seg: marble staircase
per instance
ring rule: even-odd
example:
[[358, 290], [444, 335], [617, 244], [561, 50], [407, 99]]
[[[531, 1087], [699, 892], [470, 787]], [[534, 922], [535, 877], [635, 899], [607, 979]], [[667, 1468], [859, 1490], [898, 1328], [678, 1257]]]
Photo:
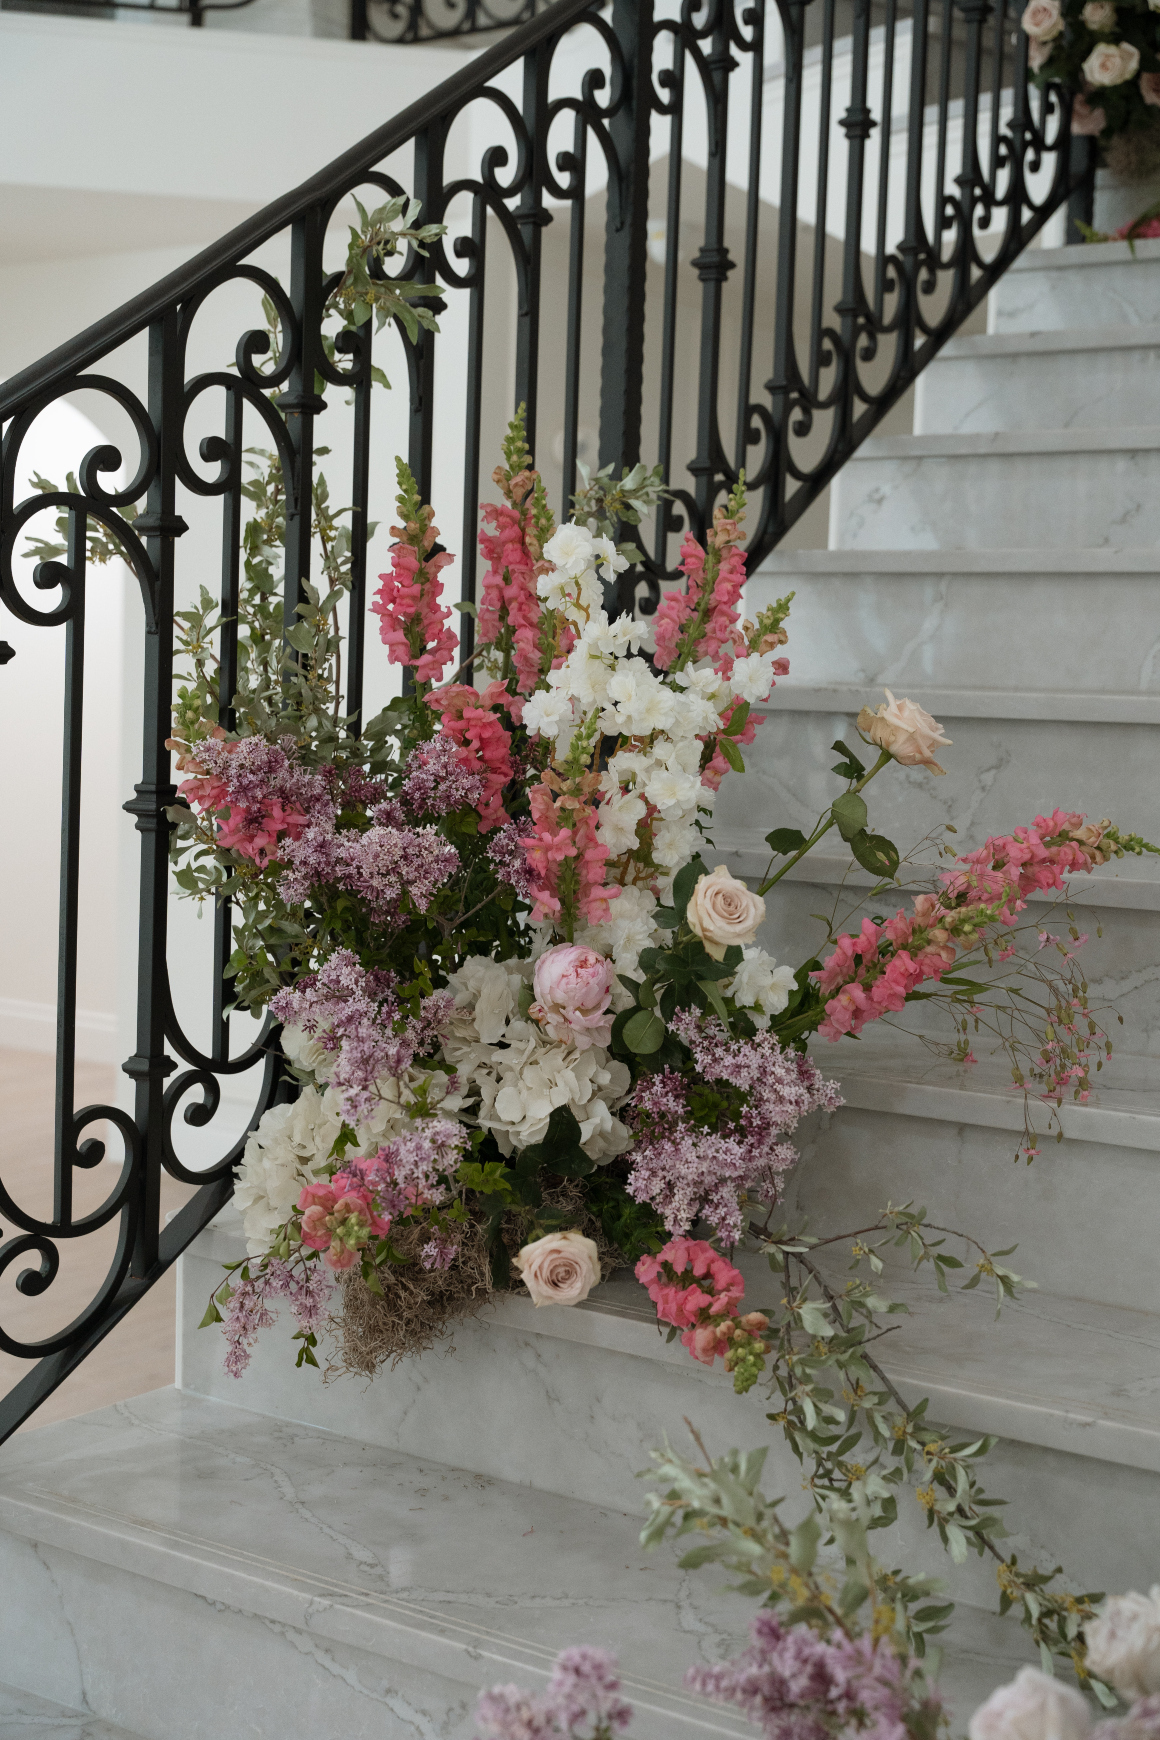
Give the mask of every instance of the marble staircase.
[[[684, 1668], [734, 1652], [751, 1611], [713, 1572], [681, 1573], [670, 1547], [642, 1555], [637, 1542], [649, 1449], [694, 1422], [714, 1448], [771, 1441], [765, 1486], [802, 1511], [801, 1473], [754, 1395], [744, 1398], [660, 1337], [639, 1288], [613, 1280], [577, 1310], [539, 1309], [513, 1294], [459, 1325], [446, 1344], [365, 1386], [294, 1366], [288, 1333], [269, 1333], [241, 1381], [223, 1375], [219, 1334], [195, 1328], [224, 1263], [243, 1253], [238, 1217], [228, 1209], [180, 1264], [178, 1388], [16, 1437], [0, 1453], [0, 1681], [60, 1707], [95, 1740], [318, 1735], [467, 1740], [476, 1690], [497, 1681], [541, 1682], [558, 1647], [580, 1641], [618, 1649], [640, 1739], [751, 1733], [741, 1720], [682, 1691]], [[761, 874], [765, 830], [810, 821], [834, 794], [829, 744], [886, 682], [949, 723], [948, 778], [894, 769], [873, 788], [873, 823], [903, 843], [954, 823], [964, 844], [1060, 803], [1160, 834], [1154, 729], [1160, 722], [1160, 591], [1152, 545], [1160, 528], [1160, 416], [1150, 415], [1160, 346], [1160, 243], [1031, 254], [998, 286], [988, 336], [949, 344], [920, 386], [914, 437], [869, 442], [834, 488], [832, 550], [775, 555], [751, 582], [751, 604], [793, 589], [792, 674], [773, 694], [740, 806], [724, 792], [717, 846], [739, 872]], [[1079, 1587], [1145, 1587], [1160, 1575], [1149, 1516], [1160, 1496], [1160, 1318], [1149, 1286], [1160, 1229], [1155, 1177], [1160, 1144], [1160, 865], [1126, 859], [1076, 889], [1093, 992], [1124, 1011], [1123, 1044], [1091, 1104], [1063, 1109], [1063, 1141], [1013, 1168], [1022, 1109], [987, 1059], [965, 1076], [887, 1031], [818, 1055], [843, 1084], [844, 1109], [804, 1132], [796, 1203], [833, 1229], [908, 1197], [995, 1246], [1019, 1243], [1014, 1265], [1041, 1285], [996, 1321], [985, 1290], [946, 1297], [895, 1272], [888, 1282], [915, 1309], [881, 1345], [882, 1363], [908, 1400], [930, 1395], [932, 1416], [957, 1432], [996, 1434], [986, 1485], [1011, 1501], [1005, 1518], [1021, 1563], [1066, 1564]], [[989, 1565], [950, 1566], [915, 1505], [902, 1505], [897, 1559], [942, 1576], [960, 1605], [942, 1677], [957, 1723], [1032, 1650], [1016, 1623], [998, 1621]], [[853, 912], [870, 882], [834, 849], [806, 861], [770, 901], [769, 947], [794, 960], [816, 947], [811, 915], [845, 882]], [[769, 1296], [770, 1272], [747, 1258], [750, 1304]]]

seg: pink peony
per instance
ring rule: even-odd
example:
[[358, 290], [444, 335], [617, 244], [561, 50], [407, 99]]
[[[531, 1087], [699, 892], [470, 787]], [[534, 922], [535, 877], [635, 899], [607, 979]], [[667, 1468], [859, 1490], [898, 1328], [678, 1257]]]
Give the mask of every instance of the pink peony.
[[533, 982], [536, 999], [529, 1011], [547, 1034], [559, 1043], [572, 1043], [582, 1050], [594, 1045], [607, 1045], [611, 1037], [612, 1017], [610, 1006], [615, 978], [613, 962], [585, 946], [564, 944], [551, 948], [536, 963]]

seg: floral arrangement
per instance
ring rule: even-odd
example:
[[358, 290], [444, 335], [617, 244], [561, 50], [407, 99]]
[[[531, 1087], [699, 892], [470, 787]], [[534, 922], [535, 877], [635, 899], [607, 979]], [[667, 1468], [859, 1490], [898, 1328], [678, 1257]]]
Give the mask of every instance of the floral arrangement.
[[[516, 416], [481, 519], [482, 578], [473, 651], [463, 658], [442, 593], [452, 558], [402, 462], [390, 559], [371, 603], [387, 658], [404, 671], [404, 692], [357, 732], [340, 708], [341, 613], [349, 590], [349, 540], [319, 478], [313, 505], [323, 587], [306, 586], [298, 623], [283, 639], [275, 563], [285, 521], [276, 462], [255, 469], [239, 609], [238, 677], [233, 696], [220, 692], [212, 599], [183, 614], [184, 653], [171, 746], [183, 779], [172, 815], [176, 881], [195, 900], [230, 900], [236, 1006], [269, 1015], [283, 1088], [250, 1135], [235, 1187], [250, 1252], [211, 1297], [204, 1321], [225, 1326], [227, 1369], [239, 1376], [280, 1304], [295, 1319], [299, 1365], [315, 1365], [322, 1333], [334, 1332], [336, 1367], [367, 1372], [426, 1347], [451, 1322], [509, 1288], [544, 1306], [578, 1306], [615, 1267], [635, 1271], [668, 1331], [706, 1366], [720, 1359], [739, 1393], [765, 1378], [831, 1534], [851, 1504], [875, 1528], [894, 1520], [900, 1487], [920, 1470], [919, 1502], [953, 1558], [992, 1553], [1007, 1606], [1017, 1606], [1043, 1647], [1081, 1660], [1085, 1606], [1001, 1554], [1002, 1527], [977, 1478], [987, 1443], [953, 1445], [905, 1405], [867, 1349], [883, 1312], [881, 1249], [897, 1247], [946, 1286], [957, 1269], [1009, 1299], [1022, 1282], [966, 1234], [933, 1225], [914, 1204], [887, 1208], [874, 1225], [824, 1238], [775, 1220], [800, 1120], [842, 1102], [806, 1046], [843, 1040], [919, 1001], [951, 1013], [954, 1057], [973, 1064], [969, 1024], [1007, 1058], [1026, 1106], [1084, 1099], [1110, 1045], [1073, 958], [1084, 939], [1027, 919], [1027, 900], [1148, 842], [1059, 808], [961, 855], [943, 841], [944, 869], [905, 907], [845, 931], [835, 918], [820, 956], [779, 965], [758, 942], [770, 890], [833, 829], [876, 880], [872, 904], [901, 886], [900, 850], [870, 828], [867, 787], [894, 764], [940, 774], [946, 734], [919, 705], [891, 694], [834, 745], [840, 790], [809, 832], [774, 827], [767, 873], [753, 889], [714, 859], [712, 810], [723, 779], [740, 775], [774, 682], [786, 673], [788, 597], [745, 617], [744, 479], [717, 509], [705, 538], [684, 537], [679, 578], [648, 622], [608, 614], [606, 589], [638, 554], [614, 536], [658, 498], [659, 478], [643, 469], [586, 480], [572, 518], [557, 525]], [[910, 1649], [922, 1653], [928, 1591], [899, 1572], [894, 1603]], [[732, 1253], [740, 1244], [767, 1257], [775, 1299], [748, 1306]], [[856, 1275], [835, 1287], [826, 1275], [828, 1246], [850, 1247]], [[1030, 1113], [1023, 1152], [1039, 1151]]]
[[1142, 178], [1160, 166], [1160, 131], [1154, 111], [1160, 108], [1160, 16], [1148, 0], [1029, 0], [1020, 22], [1029, 40], [1028, 63], [1037, 84], [1057, 83], [1072, 93], [1071, 133], [1097, 138], [1103, 159], [1131, 178]]

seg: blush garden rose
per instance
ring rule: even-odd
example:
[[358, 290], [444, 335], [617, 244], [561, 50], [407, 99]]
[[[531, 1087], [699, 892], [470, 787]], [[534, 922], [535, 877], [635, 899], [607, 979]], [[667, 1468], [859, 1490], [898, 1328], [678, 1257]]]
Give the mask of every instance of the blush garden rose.
[[722, 960], [728, 946], [753, 944], [766, 913], [764, 900], [751, 892], [743, 882], [732, 876], [724, 866], [719, 865], [710, 873], [699, 878], [689, 899], [686, 916], [688, 924], [714, 959]]
[[601, 1268], [596, 1243], [576, 1230], [548, 1234], [522, 1247], [514, 1261], [536, 1307], [550, 1304], [570, 1306], [581, 1303], [601, 1278]]

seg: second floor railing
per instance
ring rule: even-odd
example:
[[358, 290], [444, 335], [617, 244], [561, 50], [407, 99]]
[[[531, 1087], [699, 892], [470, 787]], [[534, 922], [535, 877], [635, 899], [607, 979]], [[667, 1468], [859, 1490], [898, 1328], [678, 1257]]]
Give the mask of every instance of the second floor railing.
[[[37, 756], [60, 755], [63, 824], [57, 909], [21, 915], [59, 933], [55, 1200], [35, 1211], [0, 1175], [0, 1282], [45, 1313], [41, 1332], [16, 1331], [0, 1310], [0, 1350], [30, 1367], [0, 1407], [0, 1437], [14, 1429], [135, 1303], [226, 1200], [247, 1132], [286, 1087], [267, 1031], [230, 1009], [231, 912], [226, 904], [199, 925], [175, 898], [168, 849], [176, 787], [169, 749], [177, 644], [199, 622], [220, 663], [224, 729], [240, 662], [239, 601], [274, 600], [291, 635], [313, 583], [332, 588], [349, 649], [340, 706], [354, 729], [391, 694], [383, 650], [366, 644], [368, 585], [387, 555], [396, 453], [405, 455], [458, 560], [464, 601], [475, 598], [477, 513], [507, 420], [518, 405], [558, 514], [592, 467], [657, 467], [670, 493], [638, 536], [646, 552], [620, 588], [619, 608], [649, 610], [673, 576], [684, 529], [699, 533], [742, 469], [750, 489], [751, 566], [778, 543], [1082, 178], [1071, 160], [1067, 99], [1027, 89], [1025, 41], [1005, 0], [664, 0], [557, 0], [325, 169], [140, 296], [1, 386], [0, 587], [16, 669], [51, 645], [60, 662], [61, 717], [27, 721]], [[87, 725], [100, 674], [85, 657], [112, 599], [108, 554], [115, 547], [132, 575], [123, 635], [129, 769], [120, 797], [137, 830], [134, 865], [119, 878], [118, 970], [136, 986], [121, 1095], [79, 1106], [75, 1089], [78, 968], [116, 919], [93, 898], [92, 792], [107, 789], [108, 750]], [[72, 1317], [56, 1306], [71, 1257], [90, 1239], [108, 1253], [105, 1279]], [[36, 434], [56, 417], [64, 444], [58, 476], [34, 481]], [[159, 1184], [166, 1173], [191, 1193], [175, 1219], [163, 1224]], [[444, 232], [398, 249], [394, 238], [407, 223]]]

